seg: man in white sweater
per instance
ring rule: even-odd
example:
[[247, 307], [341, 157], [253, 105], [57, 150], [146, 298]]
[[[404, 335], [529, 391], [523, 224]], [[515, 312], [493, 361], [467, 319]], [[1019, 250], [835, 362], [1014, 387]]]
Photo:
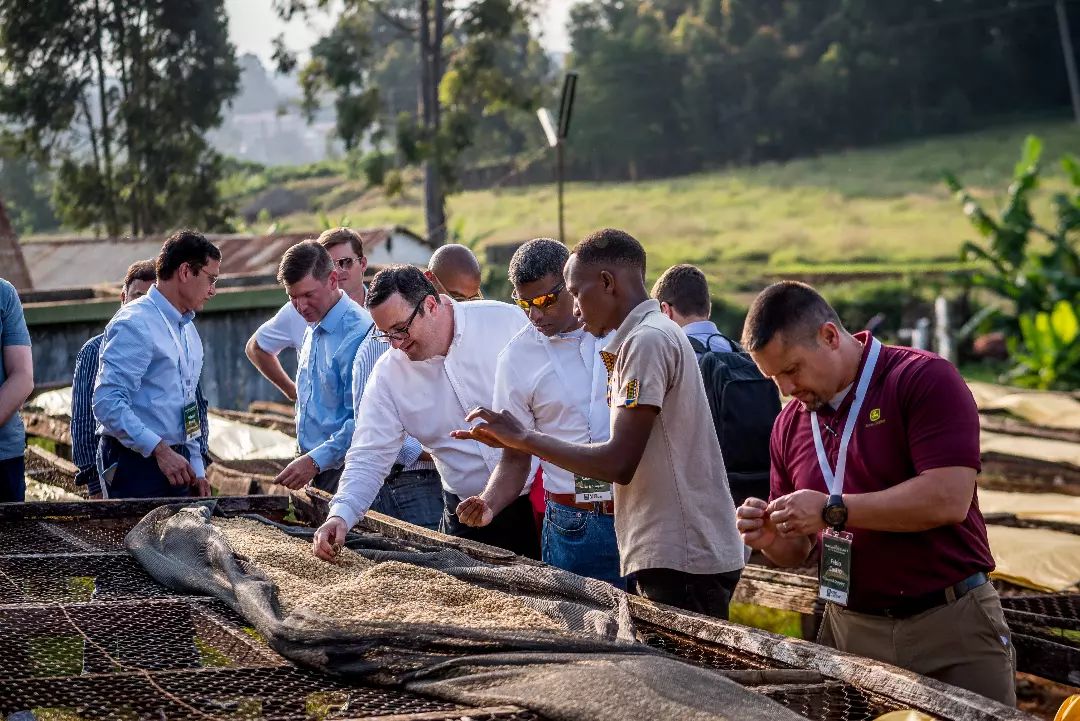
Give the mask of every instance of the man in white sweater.
[[519, 308], [493, 300], [459, 303], [439, 293], [419, 269], [411, 266], [391, 266], [375, 276], [368, 290], [368, 305], [380, 338], [393, 348], [378, 360], [365, 387], [343, 473], [326, 521], [314, 537], [314, 554], [329, 561], [347, 532], [370, 508], [407, 435], [415, 437], [432, 457], [442, 479], [445, 505], [440, 531], [494, 545], [538, 559], [539, 547], [527, 494], [509, 505], [488, 526], [474, 529], [459, 523], [455, 511], [461, 499], [480, 493], [501, 458], [501, 452], [471, 439], [459, 440], [450, 436], [473, 408], [492, 404], [499, 351], [529, 322]]

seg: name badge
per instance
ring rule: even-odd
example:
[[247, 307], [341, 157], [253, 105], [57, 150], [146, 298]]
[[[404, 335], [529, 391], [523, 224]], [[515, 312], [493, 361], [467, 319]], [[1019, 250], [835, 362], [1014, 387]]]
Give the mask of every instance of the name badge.
[[596, 502], [611, 501], [613, 496], [610, 483], [595, 479], [582, 476], [575, 474], [574, 478], [575, 486], [575, 500], [578, 502]]
[[822, 547], [819, 571], [819, 597], [827, 601], [843, 605], [847, 605], [851, 584], [851, 564], [852, 534], [847, 532], [838, 532], [827, 528], [822, 534]]
[[191, 441], [201, 438], [202, 432], [197, 403], [193, 401], [184, 406], [182, 411], [183, 419], [183, 424], [186, 441]]

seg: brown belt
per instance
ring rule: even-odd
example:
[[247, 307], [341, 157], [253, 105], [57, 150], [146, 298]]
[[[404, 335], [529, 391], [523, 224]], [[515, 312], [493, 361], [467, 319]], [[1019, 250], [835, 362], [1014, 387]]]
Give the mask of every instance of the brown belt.
[[575, 494], [556, 494], [545, 491], [545, 499], [555, 503], [565, 506], [571, 507], [604, 515], [614, 515], [614, 501], [588, 502], [580, 502], [576, 501]]

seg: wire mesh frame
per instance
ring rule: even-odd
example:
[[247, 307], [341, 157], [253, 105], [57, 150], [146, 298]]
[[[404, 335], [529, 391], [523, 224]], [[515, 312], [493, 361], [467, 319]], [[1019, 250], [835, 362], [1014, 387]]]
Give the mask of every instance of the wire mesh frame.
[[[441, 718], [542, 720], [538, 714], [524, 710], [474, 710], [396, 690], [351, 683], [299, 669], [268, 650], [252, 629], [224, 605], [206, 598], [179, 596], [156, 584], [122, 550], [123, 537], [134, 521], [96, 519], [71, 522], [44, 520], [0, 524], [0, 632], [12, 642], [11, 662], [0, 661], [0, 715], [37, 708], [36, 718], [71, 712], [88, 719], [121, 717], [310, 719], [405, 714], [434, 714]], [[832, 683], [754, 688], [814, 721], [863, 721], [899, 707], [849, 684]], [[696, 664], [717, 669], [757, 669], [783, 666], [768, 659], [733, 654], [725, 648], [642, 623], [641, 640]]]

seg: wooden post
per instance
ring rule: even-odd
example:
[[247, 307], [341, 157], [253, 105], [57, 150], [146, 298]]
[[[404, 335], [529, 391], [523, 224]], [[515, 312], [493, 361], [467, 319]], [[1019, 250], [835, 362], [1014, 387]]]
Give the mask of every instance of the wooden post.
[[1080, 86], [1071, 39], [1071, 35], [1064, 0], [1056, 0], [1055, 6], [1058, 22], [1060, 38], [1063, 52], [1075, 121], [1080, 125]]
[[0, 268], [2, 277], [11, 283], [17, 290], [24, 291], [32, 290], [33, 286], [31, 276], [20, 246], [18, 237], [11, 224], [2, 200], [0, 198]]
[[934, 306], [935, 318], [935, 337], [936, 353], [946, 360], [955, 363], [955, 352], [950, 323], [950, 317], [948, 300], [943, 296], [937, 296]]
[[916, 321], [916, 326], [913, 330], [911, 336], [911, 347], [922, 350], [927, 350], [930, 345], [930, 320], [926, 318], [921, 318]]

